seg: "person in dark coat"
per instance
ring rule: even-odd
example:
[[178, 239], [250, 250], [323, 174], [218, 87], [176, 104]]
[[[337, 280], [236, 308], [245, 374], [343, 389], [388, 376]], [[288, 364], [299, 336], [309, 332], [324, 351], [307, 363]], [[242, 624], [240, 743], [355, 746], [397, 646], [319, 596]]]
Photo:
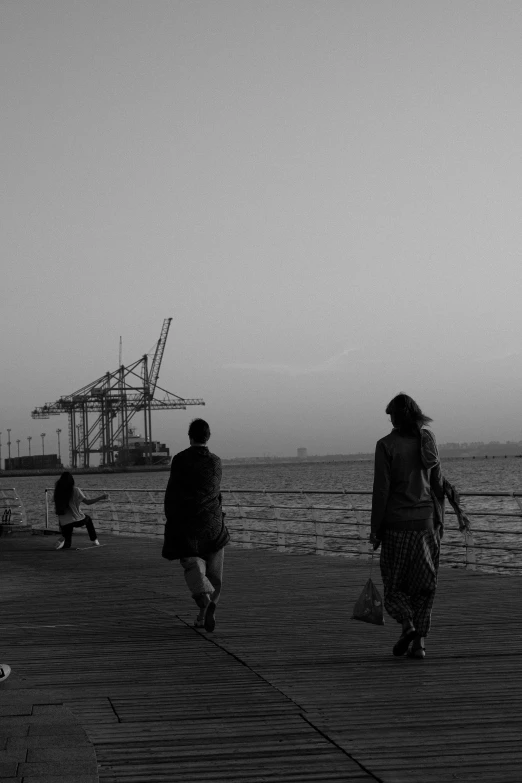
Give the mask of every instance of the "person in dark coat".
[[224, 520], [220, 487], [222, 468], [220, 458], [208, 450], [207, 443], [211, 435], [208, 423], [201, 419], [195, 419], [190, 425], [188, 432], [190, 447], [175, 455], [172, 460], [170, 476], [164, 499], [164, 510], [166, 518], [162, 556], [169, 560], [179, 559], [183, 568], [186, 582], [199, 609], [194, 626], [210, 632], [214, 630], [216, 607], [222, 588], [224, 548], [230, 539]]

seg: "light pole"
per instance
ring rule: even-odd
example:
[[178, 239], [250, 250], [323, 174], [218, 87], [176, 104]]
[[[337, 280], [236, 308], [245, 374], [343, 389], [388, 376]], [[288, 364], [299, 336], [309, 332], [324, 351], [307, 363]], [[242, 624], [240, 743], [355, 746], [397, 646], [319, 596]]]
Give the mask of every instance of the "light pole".
[[61, 429], [58, 428], [56, 431], [57, 435], [58, 443], [58, 459], [59, 463], [61, 461], [60, 458], [60, 437]]
[[80, 438], [81, 426], [79, 423], [77, 426], [76, 424], [77, 436], [76, 445], [77, 461], [78, 466], [80, 462]]
[[41, 433], [42, 443], [42, 455], [43, 457], [45, 453], [44, 450], [44, 440], [46, 433]]
[[17, 455], [19, 459], [20, 457], [20, 439], [17, 439], [16, 444], [17, 442]]
[[28, 436], [27, 438], [29, 447], [29, 457], [31, 457], [31, 444], [32, 436]]
[[8, 449], [8, 456], [9, 462], [11, 458], [10, 451], [11, 442], [10, 437], [11, 429], [7, 429], [8, 437], [8, 443], [7, 441]]

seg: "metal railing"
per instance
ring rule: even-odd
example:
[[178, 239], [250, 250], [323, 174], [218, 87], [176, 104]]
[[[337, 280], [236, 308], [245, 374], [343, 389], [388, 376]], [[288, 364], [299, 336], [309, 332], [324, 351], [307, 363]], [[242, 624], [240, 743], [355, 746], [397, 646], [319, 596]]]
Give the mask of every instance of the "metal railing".
[[[369, 552], [370, 506], [371, 490], [278, 490], [222, 489], [223, 504], [233, 545], [246, 548], [259, 547], [285, 552], [313, 553], [323, 555], [366, 558]], [[508, 572], [522, 571], [522, 491], [516, 492], [461, 492], [466, 513], [471, 522], [471, 532], [459, 533], [453, 509], [447, 508], [441, 559], [442, 565]], [[162, 537], [164, 527], [163, 490], [88, 488], [91, 493], [108, 492], [110, 500], [93, 508], [97, 529], [115, 534], [130, 536]], [[55, 515], [50, 509], [49, 495], [54, 490], [46, 489], [46, 527], [57, 527], [57, 521], [51, 525], [49, 520]]]
[[4, 534], [15, 531], [17, 527], [24, 527], [27, 523], [25, 508], [15, 488], [0, 488], [0, 534]]

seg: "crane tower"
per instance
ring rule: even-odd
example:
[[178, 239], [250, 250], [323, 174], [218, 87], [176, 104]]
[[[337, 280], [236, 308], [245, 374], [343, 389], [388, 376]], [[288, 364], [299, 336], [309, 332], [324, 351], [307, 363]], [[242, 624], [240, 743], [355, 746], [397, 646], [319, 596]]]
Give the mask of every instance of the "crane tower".
[[158, 379], [170, 325], [172, 318], [166, 318], [163, 324], [150, 366], [148, 354], [143, 355], [141, 359], [127, 366], [120, 365], [113, 373], [109, 372], [70, 395], [60, 397], [57, 401], [35, 408], [30, 415], [35, 419], [47, 419], [54, 415], [67, 414], [69, 427], [69, 461], [73, 468], [90, 466], [90, 453], [101, 454], [100, 464], [104, 466], [114, 465], [116, 461], [116, 452], [128, 450], [129, 425], [133, 417], [143, 411], [144, 432], [147, 449], [147, 463], [152, 463], [151, 415], [153, 410], [185, 409], [191, 405], [205, 405], [204, 400], [197, 398], [182, 398], [158, 386]]

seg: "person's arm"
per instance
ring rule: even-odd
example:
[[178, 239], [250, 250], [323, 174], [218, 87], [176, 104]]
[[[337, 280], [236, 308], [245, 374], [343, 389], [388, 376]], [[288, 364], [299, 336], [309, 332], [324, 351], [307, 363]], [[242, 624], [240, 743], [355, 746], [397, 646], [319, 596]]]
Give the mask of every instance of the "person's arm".
[[459, 531], [470, 530], [470, 522], [460, 504], [460, 496], [456, 488], [444, 477], [442, 480], [444, 493], [455, 513], [459, 524]]
[[103, 494], [95, 498], [88, 498], [84, 496], [81, 501], [83, 503], [86, 505], [91, 505], [96, 503], [100, 501], [107, 500], [109, 497], [108, 493], [103, 493]]
[[391, 477], [391, 468], [390, 459], [382, 443], [378, 441], [375, 452], [374, 477], [372, 499], [371, 522], [371, 531], [370, 540], [373, 544], [375, 549], [379, 546], [383, 532], [383, 524], [390, 491]]

